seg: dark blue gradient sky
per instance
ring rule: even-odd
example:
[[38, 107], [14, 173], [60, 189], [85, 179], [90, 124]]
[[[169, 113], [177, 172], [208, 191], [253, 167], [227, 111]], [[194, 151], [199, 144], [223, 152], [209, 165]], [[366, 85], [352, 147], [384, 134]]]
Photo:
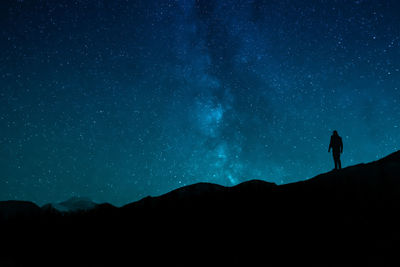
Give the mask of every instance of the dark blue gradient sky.
[[260, 179], [280, 184], [306, 179], [333, 168], [332, 156], [327, 152], [331, 131], [337, 129], [344, 141], [343, 166], [372, 161], [400, 148], [400, 2], [396, 0], [375, 1], [313, 0], [306, 1], [268, 0], [125, 0], [53, 0], [3, 0], [0, 5], [0, 200], [13, 199], [31, 200], [39, 204], [64, 200], [72, 196], [85, 196], [97, 201], [121, 205], [149, 195], [158, 195], [181, 186], [198, 182], [211, 182], [229, 186], [251, 179]]

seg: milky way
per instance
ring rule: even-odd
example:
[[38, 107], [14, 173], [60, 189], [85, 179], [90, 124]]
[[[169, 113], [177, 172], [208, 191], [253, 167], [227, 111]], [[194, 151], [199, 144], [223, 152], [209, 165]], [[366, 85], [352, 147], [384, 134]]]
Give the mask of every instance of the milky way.
[[0, 5], [0, 60], [0, 200], [13, 199], [31, 200], [39, 204], [61, 201], [73, 196], [85, 196], [97, 201], [121, 205], [149, 195], [159, 195], [181, 186], [199, 182], [209, 182], [230, 186], [251, 179], [260, 179], [281, 184], [306, 179], [333, 168], [332, 154], [328, 154], [330, 135], [335, 128], [344, 139], [343, 167], [374, 160], [399, 149], [400, 135], [400, 5], [398, 1], [351, 1], [197, 0], [74, 1], [4, 0]]

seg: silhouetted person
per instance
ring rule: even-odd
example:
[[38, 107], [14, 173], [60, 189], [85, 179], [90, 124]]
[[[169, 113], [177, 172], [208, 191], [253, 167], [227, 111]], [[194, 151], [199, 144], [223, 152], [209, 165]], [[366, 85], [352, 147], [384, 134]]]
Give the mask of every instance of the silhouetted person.
[[341, 167], [340, 154], [343, 153], [343, 146], [342, 139], [338, 134], [336, 130], [334, 130], [330, 140], [329, 149], [328, 147], [328, 152], [330, 152], [331, 147], [335, 166], [335, 170], [337, 169], [341, 169]]

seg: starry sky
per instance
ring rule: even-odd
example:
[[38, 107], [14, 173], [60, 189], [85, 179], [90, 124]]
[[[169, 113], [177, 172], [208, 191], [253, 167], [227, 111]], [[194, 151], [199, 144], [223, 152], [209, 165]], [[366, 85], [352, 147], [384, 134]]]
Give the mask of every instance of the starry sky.
[[0, 7], [0, 200], [15, 199], [29, 200], [39, 204], [62, 201], [73, 196], [89, 197], [95, 201], [121, 205], [138, 200], [148, 195], [156, 196], [182, 186], [199, 182], [210, 182], [228, 186], [252, 179], [258, 179], [281, 184], [307, 179], [333, 168], [332, 155], [328, 153], [330, 135], [334, 129], [343, 137], [342, 167], [378, 159], [400, 148], [400, 2], [396, 0], [297, 0], [48, 0], [1, 0]]

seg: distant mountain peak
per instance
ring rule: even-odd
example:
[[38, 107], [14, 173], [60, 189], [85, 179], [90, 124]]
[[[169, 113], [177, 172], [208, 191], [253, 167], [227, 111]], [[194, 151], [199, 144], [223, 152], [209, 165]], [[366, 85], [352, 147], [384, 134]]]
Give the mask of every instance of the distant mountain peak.
[[65, 201], [64, 201], [54, 204], [52, 204], [53, 207], [58, 210], [64, 212], [70, 212], [84, 210], [89, 210], [94, 208], [98, 205], [89, 198], [85, 197], [72, 197]]

